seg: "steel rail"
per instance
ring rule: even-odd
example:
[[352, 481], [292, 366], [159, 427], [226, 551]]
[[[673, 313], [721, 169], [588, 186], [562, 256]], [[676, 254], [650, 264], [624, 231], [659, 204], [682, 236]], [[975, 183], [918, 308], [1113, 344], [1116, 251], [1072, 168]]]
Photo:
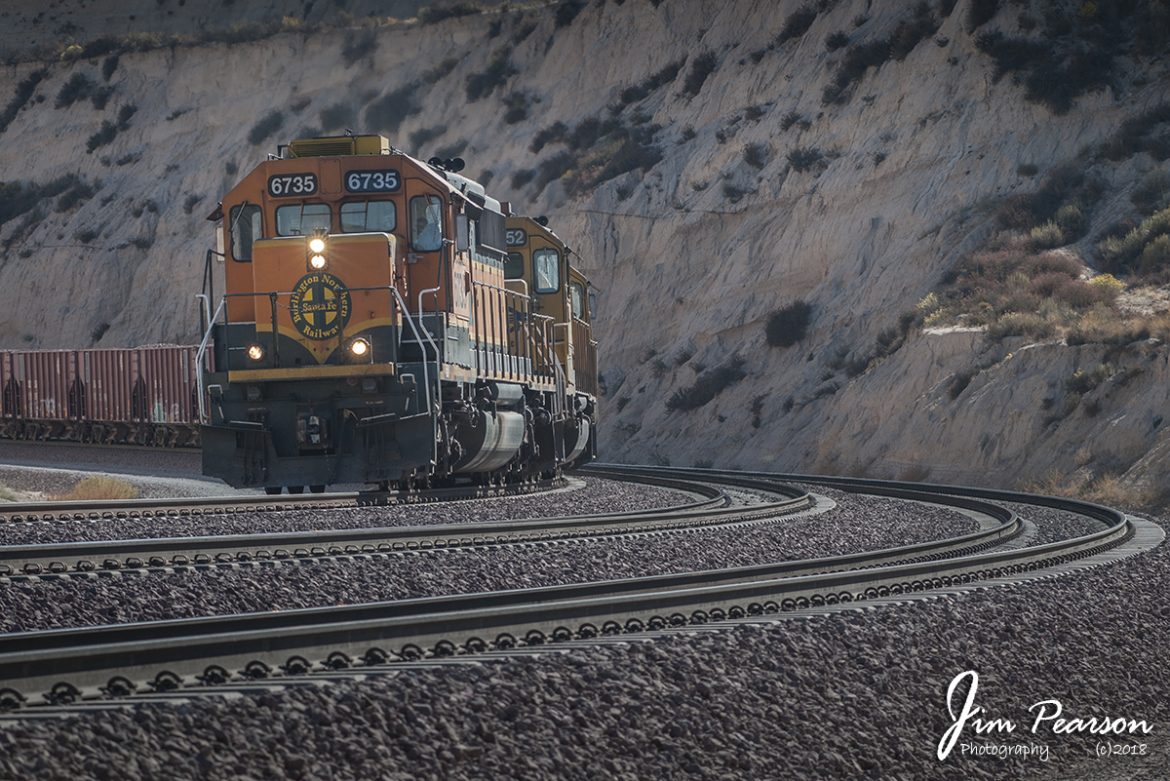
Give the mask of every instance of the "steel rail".
[[[124, 689], [129, 677], [147, 681], [155, 673], [155, 689], [187, 680], [219, 680], [227, 669], [240, 671], [228, 675], [264, 675], [273, 661], [290, 673], [435, 655], [440, 656], [556, 640], [762, 614], [917, 591], [1027, 571], [1088, 556], [1126, 539], [1132, 531], [1125, 517], [1094, 533], [1032, 548], [988, 551], [1020, 521], [1012, 512], [960, 495], [963, 489], [923, 490], [918, 486], [864, 485], [841, 479], [836, 487], [969, 508], [1008, 518], [981, 544], [955, 553], [955, 539], [842, 557], [541, 588], [414, 599], [346, 606], [23, 633], [5, 636], [0, 659], [0, 681], [51, 700]], [[704, 473], [704, 479], [775, 484], [776, 476]], [[1068, 500], [1060, 506], [1106, 520], [1120, 515], [1111, 510]], [[661, 473], [647, 468], [637, 474], [643, 478]]]
[[463, 486], [406, 492], [363, 491], [281, 496], [257, 495], [232, 495], [212, 497], [148, 498], [129, 500], [85, 500], [42, 502], [12, 502], [0, 506], [0, 523], [38, 522], [60, 520], [96, 520], [122, 518], [174, 517], [209, 514], [229, 514], [240, 512], [304, 510], [323, 508], [369, 507], [489, 498], [539, 493], [563, 487], [566, 482], [561, 478], [534, 483], [527, 482], [494, 486]]
[[785, 498], [748, 507], [734, 505], [722, 491], [702, 482], [658, 479], [657, 484], [703, 498], [697, 501], [663, 509], [539, 519], [230, 535], [122, 539], [0, 546], [0, 577], [35, 577], [118, 570], [175, 567], [201, 569], [238, 562], [257, 562], [382, 553], [588, 537], [612, 534], [731, 524], [804, 509], [812, 503], [804, 492], [776, 486], [769, 491]]

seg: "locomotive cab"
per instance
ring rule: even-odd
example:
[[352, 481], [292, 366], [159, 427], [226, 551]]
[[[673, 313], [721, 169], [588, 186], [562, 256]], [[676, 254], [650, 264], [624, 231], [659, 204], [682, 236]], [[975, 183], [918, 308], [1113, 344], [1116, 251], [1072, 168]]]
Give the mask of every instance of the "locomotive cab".
[[226, 292], [214, 303], [210, 254], [204, 294], [207, 331], [200, 349], [200, 389], [210, 400], [202, 431], [204, 473], [237, 486], [320, 490], [332, 483], [427, 484], [465, 474], [477, 481], [517, 480], [556, 471], [570, 451], [544, 422], [565, 419], [564, 384], [551, 317], [535, 312], [529, 298], [509, 289], [504, 280], [506, 206], [488, 196], [481, 185], [458, 174], [455, 161], [422, 161], [395, 149], [382, 136], [349, 136], [295, 140], [248, 173], [226, 196], [211, 218], [218, 221]]
[[587, 278], [569, 262], [571, 248], [549, 228], [545, 219], [513, 215], [507, 220], [507, 240], [509, 247], [509, 258], [506, 268], [509, 285], [530, 295], [535, 311], [553, 318], [554, 348], [558, 363], [568, 382], [568, 400], [574, 412], [566, 424], [563, 434], [567, 449], [566, 459], [571, 465], [579, 466], [593, 459], [596, 453], [597, 343], [592, 337], [589, 307], [590, 290]]

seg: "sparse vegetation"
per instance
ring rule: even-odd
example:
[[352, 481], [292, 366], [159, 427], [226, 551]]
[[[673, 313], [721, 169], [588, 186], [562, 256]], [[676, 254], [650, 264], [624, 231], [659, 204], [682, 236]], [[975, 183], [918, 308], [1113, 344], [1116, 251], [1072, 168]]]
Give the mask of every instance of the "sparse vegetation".
[[722, 187], [722, 192], [725, 198], [732, 204], [738, 203], [743, 197], [750, 193], [750, 191], [742, 187], [731, 182], [725, 182]]
[[767, 164], [771, 153], [771, 148], [765, 143], [755, 143], [745, 146], [743, 156], [744, 161], [753, 168], [760, 169], [764, 168]]
[[797, 9], [786, 18], [782, 27], [775, 40], [776, 45], [780, 45], [789, 40], [795, 39], [804, 35], [812, 25], [817, 16], [817, 10], [814, 6], [807, 4]]
[[431, 6], [425, 6], [418, 11], [417, 17], [422, 24], [433, 24], [448, 19], [481, 13], [482, 9], [479, 5], [468, 2], [457, 2], [452, 4]]
[[248, 135], [249, 144], [258, 145], [267, 140], [283, 126], [285, 119], [283, 112], [274, 108], [253, 125]]
[[0, 113], [0, 133], [4, 132], [32, 96], [40, 83], [48, 74], [48, 70], [41, 69], [32, 72], [18, 83], [13, 96]]
[[201, 202], [202, 196], [195, 194], [191, 194], [184, 200], [183, 207], [184, 214], [191, 214], [196, 206]]
[[[409, 138], [412, 149], [418, 152], [429, 143], [442, 135], [447, 129], [443, 126], [428, 127], [421, 128], [411, 133]], [[420, 155], [425, 158], [428, 155]]]
[[583, 0], [565, 0], [557, 6], [554, 16], [555, 22], [555, 27], [559, 29], [571, 25], [576, 16], [585, 8], [586, 4]]
[[766, 111], [766, 105], [753, 105], [745, 108], [744, 111], [744, 116], [747, 121], [757, 121], [765, 115]]
[[975, 375], [975, 371], [970, 370], [955, 373], [951, 378], [947, 386], [947, 392], [950, 399], [953, 400], [957, 399], [966, 389]]
[[1146, 176], [1132, 192], [1130, 196], [1131, 201], [1139, 210], [1141, 214], [1147, 215], [1160, 210], [1170, 205], [1170, 173], [1158, 169]]
[[549, 143], [564, 141], [568, 134], [568, 128], [563, 122], [557, 121], [551, 125], [540, 130], [534, 137], [529, 148], [531, 152], [538, 153]]
[[1078, 368], [1065, 382], [1065, 392], [1083, 395], [1093, 390], [1113, 374], [1113, 367], [1108, 364], [1100, 364], [1087, 372]]
[[992, 20], [998, 11], [1000, 0], [971, 0], [968, 10], [966, 20], [966, 27], [969, 34], [986, 23]]
[[[1135, 42], [1143, 35], [1141, 18], [1150, 16], [1150, 8], [1123, 13], [1097, 13], [1095, 4], [1087, 3], [1081, 7], [1090, 13], [1080, 13], [1074, 4], [1052, 7], [1044, 16], [1044, 28], [1038, 37], [1010, 36], [996, 29], [981, 32], [975, 39], [977, 48], [995, 62], [995, 81], [1011, 73], [1013, 81], [1025, 86], [1025, 100], [1042, 104], [1058, 115], [1067, 113], [1080, 95], [1108, 88], [1113, 81], [1117, 58], [1132, 51]], [[982, 23], [992, 15], [998, 3], [978, 0], [970, 8], [969, 21]]]
[[839, 30], [832, 33], [827, 36], [825, 42], [827, 51], [832, 52], [845, 47], [849, 44], [850, 39], [847, 33]]
[[473, 102], [487, 96], [506, 83], [509, 78], [518, 72], [512, 64], [507, 49], [499, 49], [492, 56], [486, 69], [479, 73], [470, 75], [467, 79], [465, 88], [467, 99]]
[[123, 500], [140, 498], [140, 490], [125, 480], [103, 475], [85, 477], [67, 492], [51, 497], [55, 501]]
[[71, 210], [80, 204], [92, 198], [97, 193], [97, 188], [90, 184], [79, 179], [75, 179], [72, 185], [59, 196], [56, 209], [59, 212], [65, 212]]
[[352, 104], [346, 101], [342, 101], [323, 108], [318, 114], [321, 126], [328, 130], [334, 130], [349, 127], [355, 124], [357, 117], [356, 112]]
[[1092, 312], [1099, 317], [1110, 312], [1121, 286], [1114, 278], [1103, 275], [1099, 281], [1085, 279], [1086, 269], [1076, 258], [1055, 252], [1036, 252], [1029, 241], [1017, 238], [973, 255], [961, 263], [949, 282], [939, 293], [929, 312], [918, 311], [927, 326], [949, 321], [987, 328], [988, 337], [994, 340], [1015, 336], [1043, 339], [1074, 332]]
[[448, 57], [432, 68], [426, 71], [422, 77], [423, 82], [430, 84], [434, 84], [452, 72], [459, 62], [459, 58], [455, 57]]
[[536, 172], [532, 169], [524, 169], [514, 173], [511, 180], [511, 186], [513, 190], [520, 190], [534, 179]]
[[57, 95], [54, 104], [57, 109], [66, 108], [79, 101], [86, 100], [91, 96], [96, 84], [90, 77], [80, 72], [75, 72], [62, 86]]
[[754, 397], [750, 407], [750, 412], [752, 416], [751, 426], [755, 429], [759, 429], [762, 424], [762, 414], [764, 401], [767, 399], [767, 394], [761, 394]]
[[1118, 131], [1104, 146], [1102, 153], [1108, 160], [1119, 161], [1144, 152], [1159, 160], [1170, 159], [1170, 103], [1161, 103], [1135, 116], [1123, 121]]
[[665, 85], [673, 83], [686, 60], [679, 60], [667, 65], [638, 84], [624, 89], [620, 94], [620, 101], [622, 105], [627, 105], [641, 101]]
[[1096, 247], [1102, 269], [1111, 273], [1137, 273], [1162, 279], [1170, 275], [1170, 207], [1166, 207], [1144, 219], [1140, 223], [1124, 234], [1107, 236]]
[[820, 149], [813, 147], [797, 147], [788, 152], [786, 157], [793, 170], [800, 172], [808, 171], [826, 165], [824, 153]]
[[364, 112], [364, 121], [367, 128], [393, 134], [405, 119], [419, 110], [418, 83], [412, 83], [401, 87], [387, 91], [380, 97], [368, 104]]
[[1118, 475], [1108, 472], [1095, 475], [1085, 470], [1079, 470], [1073, 475], [1066, 475], [1058, 471], [1051, 472], [1040, 479], [1026, 482], [1022, 486], [1022, 490], [1048, 495], [1067, 496], [1115, 507], [1133, 507], [1144, 510], [1155, 511], [1165, 509], [1167, 498], [1165, 491], [1152, 486], [1138, 486], [1125, 483]]
[[812, 308], [808, 303], [802, 300], [797, 300], [778, 309], [769, 316], [765, 328], [765, 333], [768, 344], [775, 347], [791, 347], [805, 338], [811, 320]]
[[[38, 185], [28, 181], [0, 181], [0, 226], [5, 223], [33, 210], [44, 199], [54, 198], [64, 193], [77, 192], [76, 202], [92, 196], [83, 194], [92, 188], [74, 174], [68, 174], [50, 181], [43, 185]], [[62, 213], [73, 205], [62, 208], [59, 203], [57, 210]]]
[[861, 79], [870, 67], [879, 68], [892, 57], [897, 60], [903, 60], [922, 41], [934, 35], [939, 25], [927, 3], [921, 2], [915, 8], [910, 17], [900, 22], [889, 37], [855, 44], [848, 48], [831, 81], [824, 89], [822, 101], [826, 104], [842, 104], [847, 102], [852, 92], [852, 85]]
[[377, 49], [377, 37], [375, 31], [369, 30], [352, 36], [345, 43], [342, 49], [342, 58], [347, 69], [361, 60], [373, 54]]
[[117, 135], [118, 129], [116, 125], [105, 119], [98, 131], [93, 134], [88, 138], [86, 143], [87, 153], [91, 153], [96, 149], [112, 142]]
[[716, 68], [718, 61], [716, 56], [711, 50], [701, 54], [692, 61], [691, 66], [683, 85], [682, 94], [689, 98], [696, 96], [701, 90], [703, 85], [707, 79]]
[[514, 92], [505, 97], [504, 103], [506, 109], [503, 117], [506, 124], [516, 124], [523, 121], [528, 118], [529, 107], [532, 101], [531, 96], [523, 92]]
[[810, 123], [803, 115], [793, 110], [786, 113], [781, 120], [781, 130], [786, 131], [798, 124], [804, 129], [808, 129]]
[[743, 380], [748, 375], [744, 369], [744, 360], [735, 354], [727, 362], [699, 374], [693, 385], [677, 390], [668, 398], [665, 404], [668, 410], [690, 411], [706, 405], [725, 389]]
[[116, 54], [108, 57], [103, 61], [101, 70], [102, 72], [103, 80], [108, 82], [118, 67], [121, 58]]

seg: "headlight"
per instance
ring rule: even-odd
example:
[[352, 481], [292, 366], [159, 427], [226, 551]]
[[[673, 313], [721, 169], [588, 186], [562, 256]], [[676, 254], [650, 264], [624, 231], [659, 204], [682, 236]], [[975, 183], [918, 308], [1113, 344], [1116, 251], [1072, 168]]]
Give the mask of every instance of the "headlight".
[[311, 252], [318, 254], [323, 253], [326, 245], [324, 239], [319, 237], [314, 237], [309, 242], [309, 248]]
[[354, 340], [349, 347], [350, 353], [356, 357], [362, 357], [368, 354], [370, 350], [370, 344], [366, 339], [360, 338]]
[[324, 255], [320, 254], [316, 254], [310, 257], [310, 264], [312, 268], [319, 270], [324, 269], [326, 265], [326, 259]]
[[247, 349], [247, 355], [250, 360], [254, 362], [258, 362], [262, 360], [265, 354], [264, 348], [259, 344], [252, 344]]

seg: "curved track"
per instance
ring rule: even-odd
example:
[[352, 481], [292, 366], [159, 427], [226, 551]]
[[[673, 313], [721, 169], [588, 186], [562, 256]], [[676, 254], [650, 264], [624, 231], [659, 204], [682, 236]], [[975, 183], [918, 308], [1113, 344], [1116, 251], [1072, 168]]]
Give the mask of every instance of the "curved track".
[[[0, 706], [69, 702], [193, 687], [205, 692], [275, 676], [289, 681], [312, 671], [375, 672], [423, 659], [434, 660], [555, 643], [745, 619], [775, 618], [850, 604], [1030, 578], [1121, 558], [1160, 543], [1161, 528], [1111, 509], [1078, 501], [1000, 491], [810, 476], [608, 466], [589, 468], [588, 474], [682, 488], [703, 497], [689, 505], [664, 511], [503, 523], [343, 531], [333, 543], [342, 554], [346, 545], [471, 545], [502, 540], [548, 539], [756, 521], [811, 507], [815, 497], [791, 483], [818, 484], [852, 492], [929, 502], [963, 509], [987, 520], [979, 531], [952, 538], [863, 553], [808, 560], [536, 588], [252, 614], [8, 634], [0, 658]], [[1021, 518], [995, 501], [1052, 507], [1092, 519], [1101, 527], [1089, 534], [1042, 545], [1020, 545]], [[251, 535], [246, 541], [229, 537], [120, 541], [120, 545], [158, 544], [170, 556], [180, 547], [212, 559], [212, 545], [239, 556], [274, 549], [273, 535]], [[52, 552], [0, 550], [0, 561], [41, 567], [47, 561], [65, 562], [59, 546]], [[736, 504], [719, 487], [761, 495], [754, 504]], [[145, 556], [142, 548], [117, 554]], [[77, 543], [92, 552], [102, 545]]]

